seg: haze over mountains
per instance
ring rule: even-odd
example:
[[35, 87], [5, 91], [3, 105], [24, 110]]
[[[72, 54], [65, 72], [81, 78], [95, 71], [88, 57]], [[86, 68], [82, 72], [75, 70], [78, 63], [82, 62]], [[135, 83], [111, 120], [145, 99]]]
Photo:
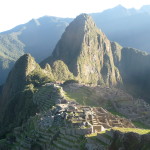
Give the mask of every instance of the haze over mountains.
[[111, 41], [115, 41], [125, 47], [131, 47], [150, 52], [150, 45], [148, 41], [148, 40], [150, 37], [149, 35], [150, 31], [149, 27], [150, 23], [150, 12], [149, 10], [150, 6], [144, 6], [139, 10], [133, 9], [135, 8], [129, 9], [127, 9], [120, 5], [114, 8], [110, 9], [109, 9], [100, 13], [91, 14], [91, 15], [99, 28], [102, 29]]
[[[23, 25], [20, 25], [13, 29], [2, 33], [0, 33], [0, 69], [1, 73], [0, 80], [0, 84], [4, 83], [8, 73], [18, 58], [25, 53], [29, 53], [39, 62], [51, 54], [56, 44], [60, 38], [65, 29], [72, 20], [73, 19], [65, 18], [50, 17], [46, 16], [38, 19], [34, 19]], [[107, 36], [111, 41], [115, 41], [122, 45], [122, 46], [131, 47], [137, 48], [142, 50], [149, 51], [150, 47], [149, 41], [150, 35], [150, 28], [149, 30], [150, 22], [150, 17], [149, 6], [144, 6], [139, 10], [131, 9], [127, 9], [121, 6], [117, 6], [117, 7], [98, 13], [91, 14], [96, 24]]]
[[[0, 137], [4, 139], [7, 133], [12, 133], [10, 137], [11, 144], [17, 149], [18, 147], [29, 146], [29, 147], [33, 144], [32, 140], [26, 140], [27, 137], [41, 139], [50, 142], [49, 137], [45, 140], [45, 136], [40, 136], [46, 133], [46, 136], [49, 130], [55, 126], [59, 128], [53, 130], [55, 131], [60, 130], [63, 125], [59, 115], [55, 106], [60, 100], [64, 101], [66, 97], [70, 100], [64, 92], [62, 87], [56, 86], [52, 82], [75, 82], [74, 90], [79, 87], [83, 87], [87, 84], [92, 89], [91, 85], [95, 85], [99, 93], [104, 91], [104, 98], [106, 94], [108, 99], [106, 104], [105, 99], [91, 99], [91, 104], [99, 102], [99, 107], [101, 100], [107, 109], [122, 107], [118, 110], [125, 109], [128, 116], [132, 115], [137, 117], [142, 116], [140, 121], [150, 125], [150, 121], [148, 117], [150, 112], [150, 95], [149, 91], [150, 87], [150, 54], [133, 48], [124, 48], [115, 42], [111, 42], [103, 32], [97, 27], [92, 18], [86, 14], [81, 14], [74, 19], [65, 30], [51, 55], [42, 61], [39, 65], [30, 54], [25, 54], [18, 59], [10, 72], [4, 85], [0, 91]], [[118, 124], [122, 127], [134, 127], [131, 121], [110, 115], [113, 119], [115, 125]], [[140, 101], [125, 93], [126, 89], [131, 90], [133, 95], [144, 97], [148, 103], [143, 100], [138, 105], [139, 110], [131, 105], [133, 105]], [[54, 126], [49, 121], [47, 127], [47, 116], [50, 120], [51, 112], [54, 113]], [[1, 141], [0, 143], [3, 149], [8, 146], [6, 139]], [[42, 142], [43, 150], [47, 150], [48, 149]], [[15, 132], [17, 127], [22, 125], [23, 126], [18, 128], [17, 132]], [[25, 133], [21, 133], [24, 128]], [[39, 144], [38, 139], [35, 144]], [[72, 106], [77, 103], [74, 101]], [[53, 142], [57, 141], [54, 137]], [[41, 120], [46, 119], [46, 122]], [[117, 103], [118, 98], [120, 102]], [[11, 131], [15, 128], [14, 132]], [[125, 90], [123, 91], [117, 88]], [[110, 95], [112, 91], [114, 93]], [[130, 98], [127, 101], [126, 98]], [[68, 129], [71, 126], [67, 126]]]
[[0, 79], [0, 83], [4, 82], [8, 73], [13, 65], [17, 59], [25, 53], [29, 53], [33, 55], [39, 63], [41, 61], [49, 55], [50, 55], [61, 35], [64, 31], [64, 30], [68, 25], [70, 21], [69, 20], [71, 19], [64, 19], [53, 17], [45, 17], [47, 16], [40, 18], [37, 20], [33, 19], [29, 22], [26, 24], [17, 26], [17, 27], [9, 31], [4, 32], [0, 34], [0, 68], [1, 74]]

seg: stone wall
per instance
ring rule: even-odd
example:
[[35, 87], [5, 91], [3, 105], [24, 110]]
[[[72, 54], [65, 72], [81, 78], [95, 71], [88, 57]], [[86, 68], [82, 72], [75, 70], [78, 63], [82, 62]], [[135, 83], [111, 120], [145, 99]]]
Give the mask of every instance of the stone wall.
[[66, 129], [68, 128], [64, 128], [59, 131], [63, 134], [74, 135], [78, 134], [76, 135], [83, 135], [87, 134], [92, 133], [92, 128], [79, 129], [77, 128], [72, 128]]

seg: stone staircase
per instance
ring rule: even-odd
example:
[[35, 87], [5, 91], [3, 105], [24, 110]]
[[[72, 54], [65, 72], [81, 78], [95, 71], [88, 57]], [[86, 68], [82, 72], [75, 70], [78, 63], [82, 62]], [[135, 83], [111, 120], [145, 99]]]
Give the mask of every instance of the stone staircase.
[[94, 117], [92, 120], [92, 124], [95, 125], [99, 125], [98, 120]]

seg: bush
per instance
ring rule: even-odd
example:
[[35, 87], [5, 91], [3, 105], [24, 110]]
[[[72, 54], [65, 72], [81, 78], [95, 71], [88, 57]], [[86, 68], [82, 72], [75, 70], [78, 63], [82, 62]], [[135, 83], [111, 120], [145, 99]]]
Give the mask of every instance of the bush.
[[64, 82], [63, 85], [65, 85], [73, 83], [79, 83], [79, 81], [77, 80], [68, 80]]

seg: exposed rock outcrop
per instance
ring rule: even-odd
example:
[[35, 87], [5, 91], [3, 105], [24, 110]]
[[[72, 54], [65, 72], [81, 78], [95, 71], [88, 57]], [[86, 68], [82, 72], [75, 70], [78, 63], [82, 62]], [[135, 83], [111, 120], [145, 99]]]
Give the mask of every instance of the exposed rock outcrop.
[[150, 98], [149, 90], [150, 88], [150, 65], [149, 67], [150, 61], [150, 54], [147, 53], [133, 48], [123, 48], [118, 44], [113, 42], [111, 43], [113, 55], [115, 64], [119, 70], [123, 81], [124, 86], [126, 87], [127, 91], [136, 96], [139, 96], [144, 98], [148, 100], [149, 102]]
[[111, 47], [111, 43], [110, 42], [102, 31], [97, 28], [94, 22], [91, 17], [85, 14], [82, 14], [79, 16], [72, 22], [70, 24], [66, 29], [60, 40], [57, 44], [51, 56], [45, 60], [40, 64], [43, 66], [47, 63], [52, 64], [56, 61], [58, 60], [62, 60], [68, 67], [71, 72], [82, 82], [87, 83], [92, 83], [108, 85], [116, 85], [119, 83], [121, 83], [121, 79], [120, 74], [114, 63]]

